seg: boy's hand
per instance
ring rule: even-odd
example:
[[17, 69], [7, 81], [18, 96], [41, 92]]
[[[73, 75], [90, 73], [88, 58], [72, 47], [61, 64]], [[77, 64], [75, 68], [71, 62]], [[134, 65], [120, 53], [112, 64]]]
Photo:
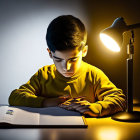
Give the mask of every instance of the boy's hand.
[[59, 96], [61, 97], [51, 98], [46, 98], [43, 102], [42, 106], [45, 107], [52, 107], [57, 106], [62, 103], [63, 103], [71, 97], [68, 96]]
[[79, 97], [77, 98], [72, 98], [59, 105], [59, 107], [66, 108], [64, 109], [71, 110], [75, 110], [81, 113], [84, 113], [85, 111], [89, 111], [89, 107], [88, 109], [90, 103], [88, 101], [84, 100], [83, 101], [84, 97]]
[[83, 114], [87, 114], [93, 117], [97, 117], [98, 115], [94, 113], [89, 109], [90, 103], [88, 101], [84, 100], [84, 97], [80, 97], [76, 98], [73, 98], [68, 100], [63, 103], [62, 103], [58, 106], [68, 110], [77, 111]]

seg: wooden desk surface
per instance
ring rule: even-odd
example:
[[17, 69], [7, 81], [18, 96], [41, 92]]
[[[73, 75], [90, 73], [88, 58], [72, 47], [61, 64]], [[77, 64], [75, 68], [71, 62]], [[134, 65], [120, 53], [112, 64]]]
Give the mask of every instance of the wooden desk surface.
[[[80, 129], [66, 129], [68, 128], [52, 129], [47, 128], [39, 129], [14, 129], [0, 129], [0, 140], [45, 140], [140, 140], [140, 123], [132, 123], [120, 122], [112, 120], [109, 116], [108, 118], [87, 118], [88, 128], [86, 129], [82, 128]], [[134, 110], [140, 111], [140, 107], [135, 107]]]

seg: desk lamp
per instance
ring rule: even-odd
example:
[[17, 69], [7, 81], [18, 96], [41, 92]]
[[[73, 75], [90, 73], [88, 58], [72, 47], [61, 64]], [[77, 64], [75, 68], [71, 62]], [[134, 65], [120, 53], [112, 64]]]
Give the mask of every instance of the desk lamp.
[[140, 112], [137, 111], [133, 111], [133, 64], [134, 46], [134, 33], [133, 29], [138, 28], [140, 28], [140, 23], [129, 25], [126, 24], [124, 20], [124, 18], [120, 17], [116, 19], [115, 19], [112, 25], [109, 27], [103, 30], [100, 34], [100, 38], [104, 45], [111, 50], [115, 52], [119, 52], [122, 45], [123, 39], [123, 33], [126, 31], [131, 31], [131, 35], [129, 44], [127, 46], [127, 53], [129, 56], [127, 59], [127, 106], [125, 111], [117, 113], [112, 116], [112, 119], [119, 121], [130, 122], [140, 122]]

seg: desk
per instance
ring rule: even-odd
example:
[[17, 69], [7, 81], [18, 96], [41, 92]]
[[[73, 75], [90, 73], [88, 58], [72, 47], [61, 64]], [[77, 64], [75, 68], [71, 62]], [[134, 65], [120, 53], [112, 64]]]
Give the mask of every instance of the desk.
[[[89, 125], [87, 129], [81, 128], [80, 130], [79, 128], [77, 129], [52, 129], [47, 128], [39, 129], [14, 129], [0, 129], [0, 140], [135, 140], [140, 139], [140, 123], [132, 123], [120, 122], [112, 120], [109, 116], [108, 118], [88, 118], [86, 119], [88, 124]], [[134, 107], [135, 112], [136, 111], [140, 111], [140, 107]]]

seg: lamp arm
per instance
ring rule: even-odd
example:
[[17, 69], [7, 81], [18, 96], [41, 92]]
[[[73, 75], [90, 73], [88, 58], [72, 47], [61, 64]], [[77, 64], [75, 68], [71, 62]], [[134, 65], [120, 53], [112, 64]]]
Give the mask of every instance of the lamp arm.
[[140, 28], [140, 23], [136, 23], [136, 24], [129, 25], [127, 26], [127, 30], [131, 30], [136, 28]]

